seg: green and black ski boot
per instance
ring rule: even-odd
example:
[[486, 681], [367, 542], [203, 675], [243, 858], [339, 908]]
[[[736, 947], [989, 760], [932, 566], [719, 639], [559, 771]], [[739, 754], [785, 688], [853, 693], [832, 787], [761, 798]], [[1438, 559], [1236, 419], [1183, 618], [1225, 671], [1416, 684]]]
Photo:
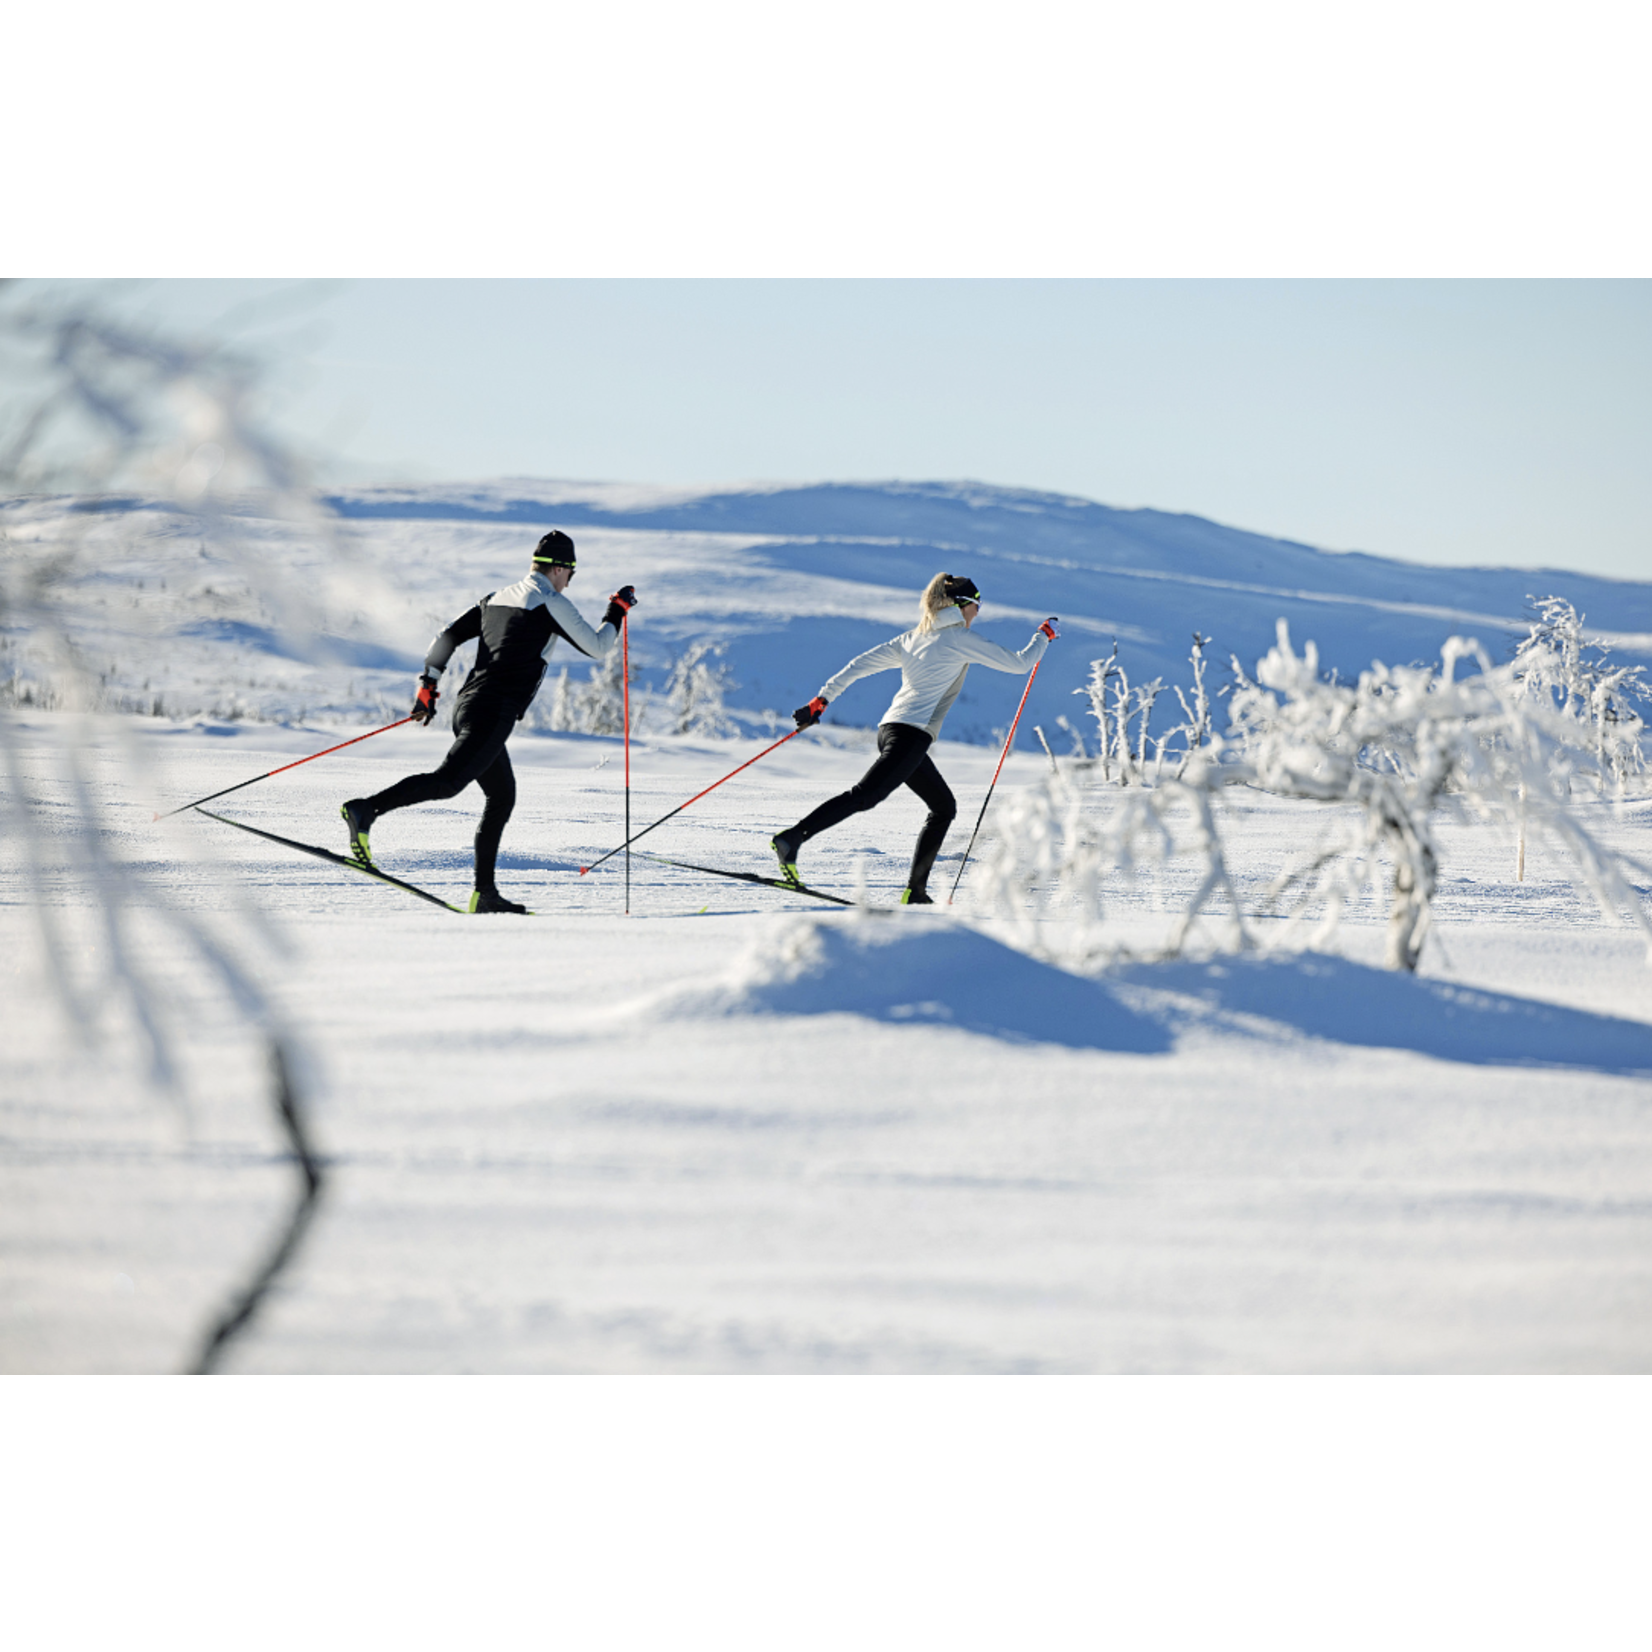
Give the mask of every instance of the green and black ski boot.
[[915, 890], [909, 887], [902, 891], [901, 905], [931, 905], [935, 904], [932, 898], [923, 890]]
[[363, 799], [353, 799], [341, 804], [341, 814], [346, 824], [351, 857], [360, 865], [371, 868], [374, 864], [369, 841], [369, 832], [374, 818]]
[[771, 841], [771, 846], [777, 857], [782, 878], [793, 887], [801, 887], [802, 883], [796, 861], [801, 846], [795, 844], [783, 834], [777, 834]]
[[528, 915], [528, 908], [507, 899], [495, 889], [484, 890], [478, 889], [473, 892], [468, 909], [470, 913], [503, 913], [521, 915]]

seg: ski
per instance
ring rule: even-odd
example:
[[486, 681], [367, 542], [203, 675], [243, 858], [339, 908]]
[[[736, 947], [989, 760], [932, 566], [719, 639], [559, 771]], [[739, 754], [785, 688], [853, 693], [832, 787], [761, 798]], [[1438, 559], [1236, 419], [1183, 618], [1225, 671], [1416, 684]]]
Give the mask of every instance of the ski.
[[640, 856], [684, 869], [770, 887], [783, 891], [805, 895], [845, 907], [855, 906], [853, 901], [800, 884], [794, 884], [784, 879], [767, 877], [752, 873], [725, 870], [684, 862], [650, 852], [638, 850]]
[[317, 846], [288, 838], [197, 806], [196, 812], [263, 838], [376, 879], [449, 911], [463, 913], [464, 909], [454, 905], [431, 893], [374, 867], [365, 866], [351, 858]]

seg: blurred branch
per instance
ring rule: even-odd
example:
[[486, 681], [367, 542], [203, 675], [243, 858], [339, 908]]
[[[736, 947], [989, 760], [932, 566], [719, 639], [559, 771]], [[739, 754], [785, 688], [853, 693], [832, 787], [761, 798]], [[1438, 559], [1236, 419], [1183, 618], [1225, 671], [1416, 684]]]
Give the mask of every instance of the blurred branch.
[[[264, 423], [259, 401], [262, 367], [257, 358], [209, 339], [187, 339], [117, 319], [99, 292], [0, 283], [0, 347], [22, 363], [25, 389], [0, 415], [0, 566], [0, 637], [47, 662], [38, 700], [20, 662], [0, 687], [0, 752], [8, 779], [6, 805], [31, 876], [49, 981], [78, 1039], [90, 1045], [118, 1001], [142, 1032], [149, 1083], [179, 1096], [177, 981], [161, 977], [133, 923], [139, 912], [160, 920], [181, 941], [195, 980], [222, 995], [269, 1051], [275, 1124], [300, 1173], [301, 1187], [273, 1250], [212, 1324], [193, 1368], [217, 1370], [294, 1256], [320, 1201], [325, 1179], [305, 1125], [301, 1051], [273, 1000], [228, 944], [160, 881], [114, 852], [118, 827], [90, 774], [89, 724], [73, 716], [45, 747], [42, 772], [34, 772], [17, 715], [25, 707], [94, 711], [108, 700], [76, 636], [86, 623], [89, 598], [123, 555], [156, 558], [178, 579], [196, 578], [209, 549], [231, 560], [288, 633], [315, 635], [319, 610], [315, 586], [249, 540], [249, 503], [261, 519], [296, 524], [330, 553], [339, 550], [330, 516], [309, 486], [305, 466]], [[42, 892], [59, 850], [101, 923], [90, 961], [96, 988], [81, 985], [57, 911]], [[138, 777], [137, 743], [127, 733], [116, 741], [126, 781]], [[269, 933], [263, 915], [243, 899], [244, 929]], [[108, 499], [116, 484], [145, 490], [141, 502]], [[60, 812], [54, 832], [42, 829], [49, 802]], [[48, 487], [70, 496], [43, 505], [38, 495]], [[154, 528], [156, 503], [170, 513], [162, 532]]]

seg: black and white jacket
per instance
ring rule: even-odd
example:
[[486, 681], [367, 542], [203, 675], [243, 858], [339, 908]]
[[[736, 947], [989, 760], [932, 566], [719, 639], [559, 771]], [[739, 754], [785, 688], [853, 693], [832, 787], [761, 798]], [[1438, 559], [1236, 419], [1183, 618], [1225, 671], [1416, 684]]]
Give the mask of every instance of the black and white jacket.
[[607, 656], [617, 644], [619, 633], [608, 621], [593, 629], [565, 595], [554, 590], [548, 577], [536, 570], [515, 584], [488, 594], [436, 636], [425, 657], [424, 676], [438, 679], [458, 645], [476, 638], [479, 642], [476, 663], [460, 694], [463, 701], [487, 694], [521, 718], [531, 704], [559, 636], [593, 659]]

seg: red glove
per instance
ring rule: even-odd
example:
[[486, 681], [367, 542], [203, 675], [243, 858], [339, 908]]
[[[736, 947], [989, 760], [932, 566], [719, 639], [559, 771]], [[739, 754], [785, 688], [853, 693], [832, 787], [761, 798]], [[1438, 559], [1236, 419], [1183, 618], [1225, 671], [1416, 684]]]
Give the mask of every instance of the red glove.
[[1045, 635], [1049, 640], [1055, 640], [1059, 634], [1056, 628], [1058, 621], [1058, 617], [1050, 616], [1037, 629]]
[[817, 696], [806, 705], [794, 711], [793, 716], [799, 730], [813, 726], [819, 722], [828, 704], [824, 698]]
[[413, 720], [422, 724], [428, 724], [434, 719], [439, 693], [436, 680], [428, 677], [422, 677], [414, 706], [410, 714]]

